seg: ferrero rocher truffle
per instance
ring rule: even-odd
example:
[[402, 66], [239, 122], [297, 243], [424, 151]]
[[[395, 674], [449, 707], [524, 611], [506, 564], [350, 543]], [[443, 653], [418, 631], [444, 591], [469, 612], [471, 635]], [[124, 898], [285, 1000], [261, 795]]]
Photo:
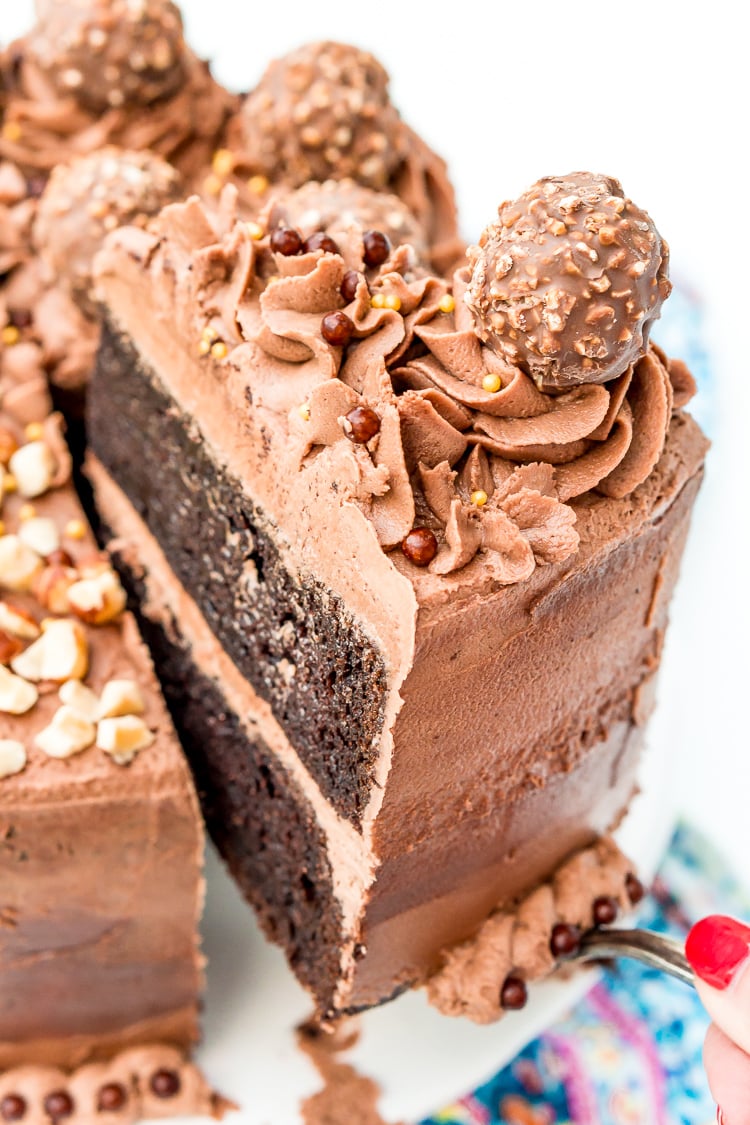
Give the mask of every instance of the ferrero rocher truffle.
[[308, 181], [351, 178], [374, 189], [383, 189], [405, 155], [406, 140], [400, 116], [389, 99], [387, 73], [371, 53], [332, 41], [307, 45], [270, 64], [256, 89], [247, 97], [242, 110], [244, 156], [250, 166], [272, 180], [282, 180], [296, 187]]
[[40, 200], [33, 232], [34, 244], [60, 284], [67, 288], [85, 313], [94, 316], [95, 306], [91, 293], [93, 260], [108, 232], [122, 225], [129, 224], [142, 226], [165, 205], [182, 196], [180, 177], [171, 166], [153, 154], [108, 147], [96, 153], [55, 168]]
[[269, 230], [281, 226], [296, 229], [304, 239], [320, 229], [333, 237], [352, 228], [358, 228], [363, 231], [376, 229], [387, 236], [393, 247], [408, 243], [413, 247], [418, 257], [425, 257], [429, 251], [423, 228], [403, 202], [396, 196], [368, 188], [350, 179], [340, 180], [329, 180], [323, 183], [311, 182], [276, 199], [270, 207], [267, 222]]
[[183, 83], [186, 51], [180, 12], [171, 0], [37, 0], [38, 24], [26, 39], [26, 50], [60, 94], [73, 96], [81, 105], [97, 113], [123, 106], [144, 106], [175, 93]]
[[518, 199], [500, 206], [498, 221], [485, 228], [478, 246], [469, 251], [473, 269], [465, 301], [473, 313], [477, 334], [500, 356], [528, 373], [540, 387], [551, 390], [589, 382], [603, 383], [620, 375], [645, 352], [651, 326], [671, 288], [668, 278], [668, 249], [649, 216], [625, 196], [618, 180], [580, 171], [567, 176], [542, 178]]

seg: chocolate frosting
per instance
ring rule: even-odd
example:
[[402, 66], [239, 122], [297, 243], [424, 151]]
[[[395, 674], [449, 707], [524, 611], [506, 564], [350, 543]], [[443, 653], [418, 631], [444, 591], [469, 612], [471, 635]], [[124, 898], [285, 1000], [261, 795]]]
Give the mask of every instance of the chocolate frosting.
[[[575, 515], [566, 502], [593, 489], [622, 498], [647, 479], [662, 452], [675, 398], [668, 359], [653, 347], [608, 385], [584, 384], [560, 393], [543, 392], [519, 366], [511, 366], [478, 339], [465, 298], [469, 270], [457, 270], [453, 286], [415, 265], [411, 250], [400, 246], [380, 268], [366, 270], [360, 232], [352, 228], [335, 253], [317, 251], [289, 256], [272, 251], [268, 237], [256, 238], [235, 216], [236, 193], [228, 187], [215, 217], [196, 199], [166, 208], [150, 235], [127, 230], [120, 240], [165, 273], [164, 282], [172, 286], [174, 273], [194, 291], [205, 325], [205, 351], [217, 337], [224, 352], [259, 353], [257, 362], [248, 362], [254, 406], [286, 416], [301, 466], [337, 446], [351, 465], [350, 475], [337, 486], [371, 518], [384, 550], [394, 549], [416, 523], [433, 528], [440, 546], [430, 570], [444, 576], [475, 564], [503, 584], [525, 580], [537, 565], [563, 561], [578, 548]], [[376, 435], [361, 444], [352, 441], [345, 417], [358, 406], [375, 412], [380, 425]], [[325, 340], [321, 319], [332, 310], [343, 310], [351, 322], [351, 341], [346, 349]], [[362, 275], [351, 302], [340, 295], [344, 273], [355, 267]], [[679, 368], [680, 403], [690, 395], [689, 377]], [[340, 478], [342, 462], [335, 457], [330, 470]]]
[[[34, 53], [38, 29], [12, 45], [8, 55], [15, 60], [11, 74], [5, 76], [9, 88], [4, 129], [0, 137], [0, 156], [16, 162], [29, 176], [46, 176], [54, 166], [78, 156], [94, 153], [109, 143], [130, 150], [151, 150], [175, 166], [189, 183], [201, 183], [227, 119], [238, 100], [214, 81], [207, 66], [184, 47], [180, 69], [181, 84], [171, 95], [149, 103], [147, 113], [139, 102], [127, 101], [98, 111], [83, 103], [79, 97], [87, 83], [67, 93], [61, 92]], [[46, 15], [38, 27], [45, 28]]]
[[537, 182], [517, 200], [501, 204], [498, 221], [486, 227], [478, 245], [469, 251], [473, 269], [465, 300], [475, 315], [477, 333], [503, 359], [528, 373], [541, 389], [565, 388], [585, 382], [601, 383], [622, 376], [645, 351], [650, 328], [671, 288], [667, 278], [668, 250], [648, 215], [626, 198], [618, 180], [580, 171], [564, 177], [548, 177]]

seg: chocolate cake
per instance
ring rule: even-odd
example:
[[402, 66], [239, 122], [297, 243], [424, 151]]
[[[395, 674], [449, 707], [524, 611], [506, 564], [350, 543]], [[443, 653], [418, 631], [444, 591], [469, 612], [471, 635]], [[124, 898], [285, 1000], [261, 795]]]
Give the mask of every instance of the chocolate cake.
[[[222, 1107], [188, 1058], [198, 1035], [198, 1009], [203, 980], [197, 925], [203, 899], [203, 831], [192, 781], [132, 617], [124, 611], [125, 593], [109, 559], [98, 550], [71, 482], [71, 458], [43, 382], [31, 366], [24, 384], [22, 354], [15, 366], [17, 381], [0, 378], [0, 1073], [0, 1120], [42, 1125], [57, 1120], [134, 1122], [142, 1117], [217, 1111]], [[2, 344], [4, 351], [23, 350], [19, 329]]]
[[430, 271], [415, 249], [362, 222], [307, 233], [283, 199], [252, 223], [238, 216], [236, 190], [225, 187], [218, 210], [195, 199], [168, 206], [147, 230], [124, 228], [110, 236], [96, 266], [107, 317], [89, 401], [90, 473], [119, 568], [135, 602], [194, 771], [209, 829], [244, 893], [328, 1017], [378, 1004], [425, 980], [441, 1009], [485, 1020], [519, 1004], [528, 979], [545, 974], [574, 947], [580, 927], [617, 916], [639, 893], [634, 874], [607, 837], [629, 805], [691, 507], [702, 477], [706, 441], [684, 408], [694, 388], [687, 369], [648, 340], [668, 288], [666, 247], [648, 216], [610, 178], [577, 173], [542, 181], [501, 211], [451, 281]]

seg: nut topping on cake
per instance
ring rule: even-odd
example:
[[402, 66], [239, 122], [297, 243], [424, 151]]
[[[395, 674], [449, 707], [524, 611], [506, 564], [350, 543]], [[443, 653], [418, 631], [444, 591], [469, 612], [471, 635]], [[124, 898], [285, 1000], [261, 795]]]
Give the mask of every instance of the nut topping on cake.
[[570, 387], [581, 383], [610, 381], [625, 373], [646, 351], [650, 328], [671, 288], [667, 278], [668, 250], [648, 215], [624, 196], [621, 185], [614, 179], [582, 172], [563, 177], [542, 179], [515, 201], [501, 204], [498, 221], [486, 227], [478, 245], [469, 252], [474, 267], [465, 300], [474, 315], [478, 335], [506, 362], [518, 366], [545, 390]]

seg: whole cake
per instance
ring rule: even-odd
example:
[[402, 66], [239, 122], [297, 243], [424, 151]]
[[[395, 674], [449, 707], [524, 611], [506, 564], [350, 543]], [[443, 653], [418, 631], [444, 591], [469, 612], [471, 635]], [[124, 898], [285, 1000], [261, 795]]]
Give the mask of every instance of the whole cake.
[[132, 592], [196, 777], [209, 829], [247, 897], [327, 1017], [372, 1006], [421, 981], [441, 1008], [488, 1020], [523, 1002], [527, 983], [574, 950], [580, 928], [616, 917], [640, 893], [635, 875], [607, 836], [628, 807], [691, 507], [701, 480], [706, 442], [684, 407], [694, 388], [688, 371], [648, 341], [668, 288], [666, 247], [648, 216], [608, 177], [578, 173], [543, 180], [506, 205], [451, 281], [431, 271], [416, 249], [371, 226], [369, 210], [343, 229], [319, 192], [320, 231], [308, 233], [298, 206], [283, 199], [250, 224], [238, 215], [231, 185], [215, 210], [196, 198], [168, 206], [147, 230], [125, 227], [110, 236], [96, 266], [107, 321], [89, 400], [90, 475], [119, 566]]

